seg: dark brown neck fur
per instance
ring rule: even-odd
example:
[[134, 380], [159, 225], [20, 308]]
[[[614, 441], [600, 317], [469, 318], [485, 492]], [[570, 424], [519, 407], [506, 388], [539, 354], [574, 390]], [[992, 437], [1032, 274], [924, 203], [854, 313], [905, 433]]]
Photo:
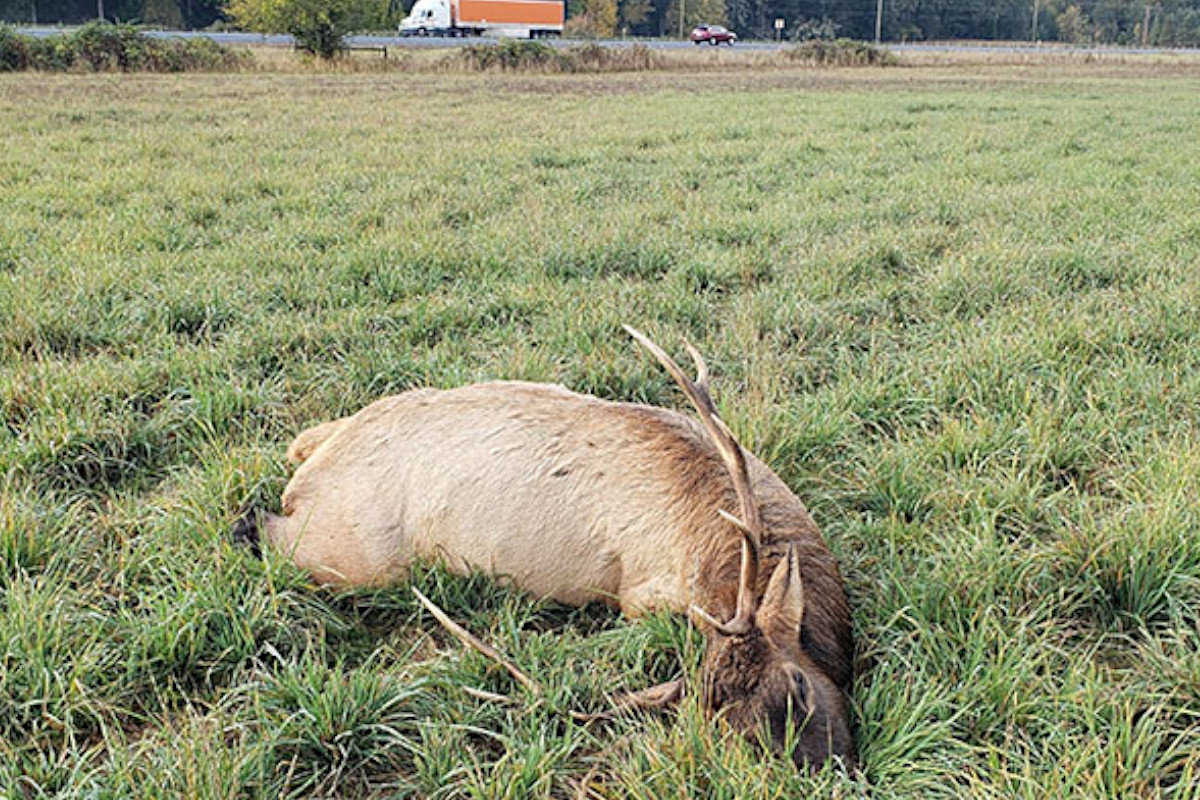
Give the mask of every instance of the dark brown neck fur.
[[[720, 509], [736, 512], [739, 506], [733, 484], [717, 452], [697, 422], [672, 410], [624, 404], [620, 407], [631, 416], [641, 444], [649, 448], [672, 493], [667, 500], [689, 537], [683, 548], [687, 555], [685, 574], [693, 594], [692, 601], [720, 619], [731, 619], [735, 613], [740, 559], [740, 540], [734, 528], [717, 516]], [[767, 466], [748, 453], [752, 486], [769, 536], [761, 548], [757, 592], [761, 598], [775, 567], [791, 542], [796, 548], [805, 587], [805, 612], [800, 644], [816, 664], [839, 688], [847, 689], [852, 679], [852, 646], [849, 611], [838, 566], [803, 504]]]

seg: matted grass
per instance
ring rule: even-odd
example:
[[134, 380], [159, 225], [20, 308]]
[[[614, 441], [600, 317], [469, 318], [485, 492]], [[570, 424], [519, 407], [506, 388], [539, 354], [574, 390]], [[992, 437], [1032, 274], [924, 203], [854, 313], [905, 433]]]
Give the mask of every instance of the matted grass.
[[[1200, 315], [1200, 161], [1194, 156], [1200, 80], [1187, 71], [1075, 66], [987, 70], [788, 71], [586, 77], [298, 75], [0, 77], [0, 795], [558, 797], [1200, 797]], [[335, 596], [275, 558], [261, 563], [232, 548], [227, 528], [243, 502], [277, 503], [289, 438], [306, 424], [347, 413], [385, 393], [499, 377], [554, 381], [611, 398], [678, 404], [668, 380], [619, 331], [632, 321], [669, 346], [686, 334], [711, 359], [723, 416], [811, 507], [848, 577], [861, 664], [853, 703], [863, 774], [806, 776], [728, 737], [689, 701], [676, 713], [581, 725], [565, 712], [606, 708], [606, 693], [695, 672], [701, 643], [680, 619], [659, 616], [633, 625], [604, 610], [552, 607], [494, 583], [423, 568], [413, 582], [549, 687], [541, 703], [487, 705], [462, 687], [518, 693], [504, 673], [445, 637], [404, 588]]]

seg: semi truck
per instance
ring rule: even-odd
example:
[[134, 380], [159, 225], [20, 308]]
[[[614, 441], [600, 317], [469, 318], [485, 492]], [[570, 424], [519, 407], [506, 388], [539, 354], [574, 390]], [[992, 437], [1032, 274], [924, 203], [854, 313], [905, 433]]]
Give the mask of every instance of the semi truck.
[[502, 36], [517, 38], [535, 38], [560, 35], [563, 28], [565, 4], [562, 0], [417, 0], [408, 16], [400, 22], [399, 31], [401, 35]]

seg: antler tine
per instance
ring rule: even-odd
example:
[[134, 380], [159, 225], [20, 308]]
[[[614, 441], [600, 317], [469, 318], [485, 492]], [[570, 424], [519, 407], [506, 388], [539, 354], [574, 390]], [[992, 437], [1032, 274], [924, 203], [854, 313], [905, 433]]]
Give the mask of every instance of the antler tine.
[[672, 358], [655, 343], [639, 331], [628, 325], [623, 325], [624, 330], [649, 350], [675, 380], [696, 409], [704, 428], [726, 463], [742, 506], [743, 521], [758, 537], [762, 531], [757, 507], [749, 490], [748, 473], [743, 452], [730, 430], [718, 416], [708, 388], [710, 376], [706, 363], [694, 347], [685, 341], [685, 345], [696, 363], [698, 374], [696, 382], [689, 378]]
[[758, 571], [758, 547], [764, 537], [760, 512], [752, 491], [745, 454], [733, 434], [717, 414], [709, 389], [710, 374], [704, 359], [692, 345], [685, 341], [685, 345], [696, 366], [698, 378], [691, 380], [671, 357], [649, 338], [631, 326], [623, 325], [624, 330], [650, 351], [674, 379], [693, 405], [708, 436], [720, 454], [733, 483], [739, 499], [741, 518], [733, 518], [725, 512], [721, 515], [732, 522], [742, 535], [742, 553], [736, 614], [732, 621], [716, 628], [726, 634], [744, 634], [752, 630], [757, 604], [754, 595]]
[[717, 628], [726, 635], [744, 635], [752, 628], [759, 601], [753, 600], [753, 591], [757, 580], [758, 564], [758, 551], [755, 532], [744, 522], [723, 509], [717, 512], [725, 520], [731, 524], [740, 532], [742, 541], [742, 557], [739, 578], [739, 589], [736, 616], [726, 626]]
[[692, 346], [690, 342], [684, 340], [684, 345], [692, 359], [697, 371], [697, 376], [694, 383], [701, 389], [705, 398], [708, 402], [710, 411], [715, 412], [709, 391], [710, 377], [711, 377], [709, 369], [705, 361], [702, 356], [696, 348]]
[[711, 615], [700, 606], [695, 604], [691, 604], [688, 609], [691, 614], [702, 622], [727, 635], [732, 635], [732, 632], [728, 630], [726, 623], [720, 621]]
[[438, 606], [415, 587], [411, 587], [416, 597], [443, 627], [463, 643], [500, 664], [522, 685], [535, 696], [542, 693], [539, 684], [502, 655], [499, 651], [476, 637], [452, 619]]

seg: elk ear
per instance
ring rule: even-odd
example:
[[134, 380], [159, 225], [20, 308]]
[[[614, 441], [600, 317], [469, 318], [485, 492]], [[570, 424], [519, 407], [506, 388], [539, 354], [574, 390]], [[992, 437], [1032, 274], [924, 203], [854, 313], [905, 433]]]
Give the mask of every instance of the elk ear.
[[805, 603], [803, 581], [801, 576], [798, 556], [794, 544], [789, 544], [785, 556], [780, 560], [772, 573], [760, 607], [760, 614], [763, 630], [769, 635], [786, 636], [792, 641], [798, 637], [803, 618]]

